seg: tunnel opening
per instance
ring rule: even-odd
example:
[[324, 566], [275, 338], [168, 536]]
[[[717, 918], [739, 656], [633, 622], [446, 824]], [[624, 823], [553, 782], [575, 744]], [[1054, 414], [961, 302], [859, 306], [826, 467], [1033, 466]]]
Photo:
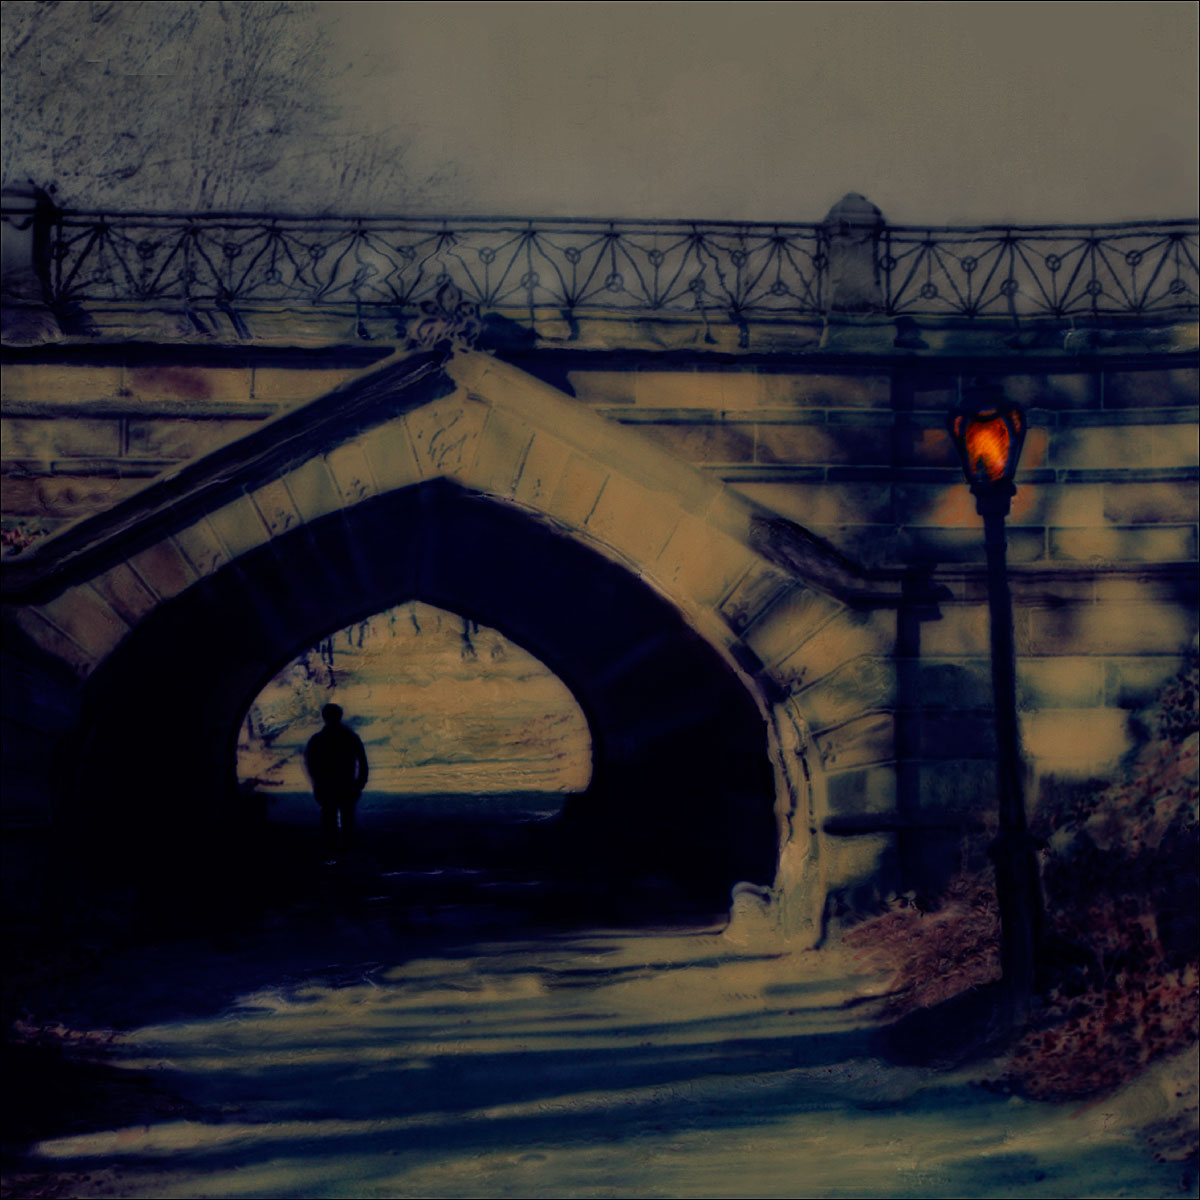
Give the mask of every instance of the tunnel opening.
[[89, 681], [62, 825], [75, 842], [81, 872], [135, 891], [139, 909], [156, 913], [209, 906], [253, 888], [265, 853], [239, 790], [238, 732], [255, 697], [284, 664], [336, 632], [415, 599], [492, 630], [531, 653], [571, 692], [590, 732], [592, 770], [584, 789], [569, 794], [542, 857], [546, 868], [601, 882], [617, 895], [654, 881], [713, 909], [726, 905], [734, 883], [771, 884], [776, 866], [775, 785], [763, 713], [736, 671], [669, 604], [634, 573], [545, 521], [444, 480], [378, 496], [278, 536], [200, 581], [148, 615]]
[[[236, 749], [239, 805], [247, 810], [272, 858], [302, 867], [317, 861], [371, 875], [375, 902], [429, 902], [435, 892], [445, 906], [486, 895], [490, 903], [525, 901], [525, 907], [552, 907], [555, 889], [543, 886], [556, 875], [553, 850], [566, 803], [586, 792], [592, 777], [592, 739], [585, 715], [567, 687], [533, 655], [494, 628], [414, 599], [336, 631], [296, 656], [260, 689], [239, 727]], [[343, 709], [340, 722], [362, 741], [369, 778], [353, 812], [353, 833], [342, 846], [319, 828], [319, 810], [305, 761], [307, 741], [323, 727], [323, 708], [329, 703]]]

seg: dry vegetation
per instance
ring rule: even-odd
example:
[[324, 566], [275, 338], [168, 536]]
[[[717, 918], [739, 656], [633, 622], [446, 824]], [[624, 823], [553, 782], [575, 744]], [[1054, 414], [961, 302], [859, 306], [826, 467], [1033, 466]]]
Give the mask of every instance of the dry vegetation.
[[[1194, 646], [1181, 670], [1152, 707], [1138, 715], [1143, 738], [1118, 779], [1041, 815], [1034, 831], [1045, 847], [1041, 855], [1046, 909], [1045, 990], [1033, 1023], [1008, 1053], [1006, 1083], [1025, 1094], [1050, 1100], [1087, 1096], [1129, 1081], [1150, 1063], [1196, 1042], [1198, 1018], [1197, 853], [1198, 657]], [[887, 1015], [900, 1016], [998, 978], [998, 921], [990, 873], [960, 876], [930, 913], [906, 905], [863, 924], [847, 935], [844, 942], [873, 963], [890, 963], [897, 970]]]

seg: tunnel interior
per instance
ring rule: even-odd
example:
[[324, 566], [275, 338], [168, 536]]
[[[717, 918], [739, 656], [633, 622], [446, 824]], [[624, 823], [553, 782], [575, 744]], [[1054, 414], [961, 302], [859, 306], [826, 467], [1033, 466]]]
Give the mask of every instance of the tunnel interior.
[[89, 681], [61, 809], [76, 844], [78, 871], [136, 890], [141, 904], [162, 912], [179, 904], [203, 904], [256, 874], [255, 855], [275, 853], [255, 838], [252, 815], [238, 802], [238, 724], [262, 688], [290, 659], [335, 631], [407, 600], [419, 600], [492, 627], [534, 655], [567, 686], [585, 717], [591, 735], [592, 777], [584, 792], [571, 796], [543, 849], [546, 867], [614, 885], [654, 876], [719, 906], [736, 882], [772, 883], [777, 853], [773, 778], [764, 717], [743, 683], [717, 652], [638, 576], [543, 520], [443, 480], [373, 498], [283, 534], [204, 579], [148, 615]]

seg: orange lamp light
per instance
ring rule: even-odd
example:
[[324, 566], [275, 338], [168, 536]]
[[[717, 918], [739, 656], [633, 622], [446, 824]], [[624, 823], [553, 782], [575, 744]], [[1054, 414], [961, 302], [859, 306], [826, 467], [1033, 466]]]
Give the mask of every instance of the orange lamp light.
[[950, 415], [949, 428], [962, 462], [964, 473], [973, 491], [1005, 490], [1010, 493], [1026, 431], [1026, 418], [1021, 405], [1004, 400], [998, 389], [978, 389], [968, 397], [965, 404]]

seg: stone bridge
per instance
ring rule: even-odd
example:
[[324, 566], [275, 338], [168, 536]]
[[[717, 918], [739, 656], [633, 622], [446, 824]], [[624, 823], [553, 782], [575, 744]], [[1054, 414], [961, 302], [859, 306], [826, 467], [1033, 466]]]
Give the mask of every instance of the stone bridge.
[[1174, 672], [1196, 632], [1197, 333], [1195, 224], [1046, 231], [891, 230], [862, 198], [848, 197], [819, 227], [711, 228], [550, 228], [412, 223], [330, 244], [286, 274], [278, 221], [224, 218], [217, 225], [59, 213], [39, 198], [6, 210], [4, 387], [5, 823], [9, 899], [36, 911], [68, 873], [102, 891], [131, 881], [157, 904], [211, 872], [236, 784], [236, 731], [257, 690], [296, 654], [335, 630], [407, 599], [421, 599], [494, 627], [543, 660], [576, 696], [592, 734], [593, 782], [567, 809], [581, 844], [635, 869], [661, 870], [725, 893], [739, 881], [756, 885], [789, 928], [815, 942], [828, 922], [904, 890], [932, 891], [985, 844], [995, 799], [981, 527], [945, 431], [945, 415], [972, 381], [986, 378], [1026, 405], [1031, 421], [1009, 530], [1024, 744], [1035, 804], [1111, 771], [1133, 739], [1129, 718]]

